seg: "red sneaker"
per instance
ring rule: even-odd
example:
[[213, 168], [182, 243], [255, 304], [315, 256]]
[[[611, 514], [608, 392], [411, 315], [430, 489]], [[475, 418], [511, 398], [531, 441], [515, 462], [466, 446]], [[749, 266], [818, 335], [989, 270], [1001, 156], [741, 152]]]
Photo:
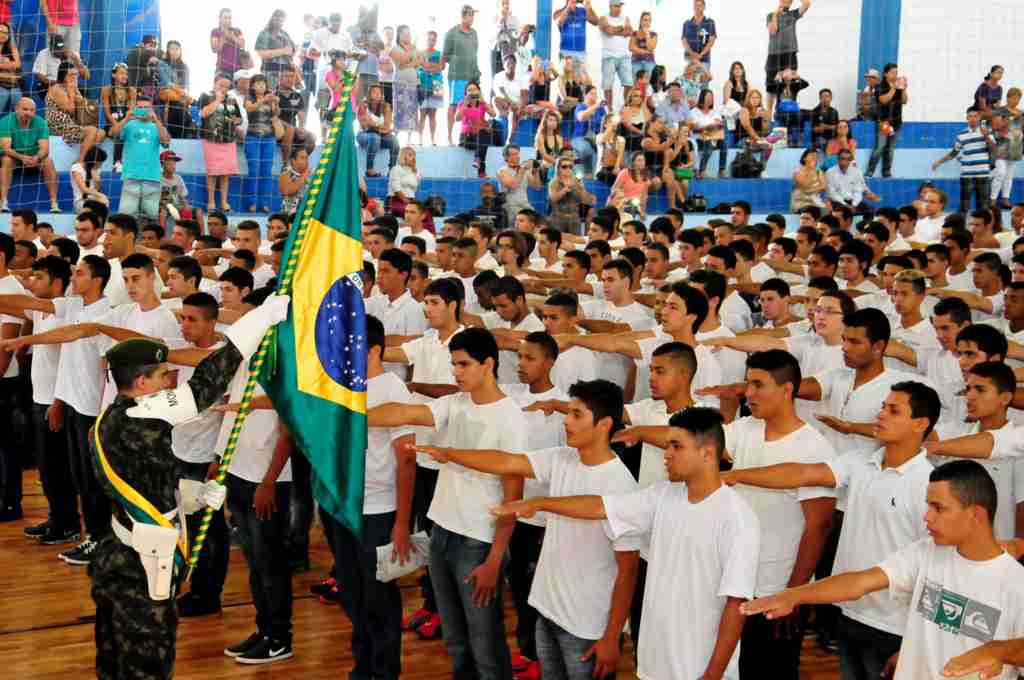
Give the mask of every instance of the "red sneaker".
[[526, 670], [531, 661], [531, 660], [520, 653], [518, 652], [512, 654], [511, 661], [513, 672], [521, 672]]
[[539, 661], [530, 661], [525, 670], [514, 673], [514, 680], [540, 680], [541, 676], [541, 670]]
[[439, 615], [435, 613], [431, 613], [427, 619], [415, 629], [419, 637], [424, 640], [432, 640], [439, 639], [442, 634], [441, 621]]
[[339, 587], [335, 585], [330, 588], [329, 591], [321, 595], [319, 598], [320, 603], [326, 605], [333, 605], [338, 603], [340, 598]]
[[412, 631], [417, 629], [426, 621], [430, 618], [431, 614], [428, 610], [421, 608], [403, 619], [402, 624], [402, 630], [407, 631]]

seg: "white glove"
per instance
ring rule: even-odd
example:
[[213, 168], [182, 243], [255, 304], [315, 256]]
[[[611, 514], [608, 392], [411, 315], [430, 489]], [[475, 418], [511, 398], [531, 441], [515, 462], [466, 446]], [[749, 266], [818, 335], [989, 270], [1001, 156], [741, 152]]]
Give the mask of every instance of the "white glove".
[[204, 506], [203, 495], [203, 483], [197, 481], [186, 479], [179, 479], [179, 503], [184, 514], [189, 515], [195, 513]]
[[227, 493], [225, 486], [213, 480], [209, 480], [202, 485], [202, 488], [199, 498], [202, 503], [213, 510], [217, 510], [221, 508], [225, 501]]
[[263, 337], [269, 328], [287, 318], [290, 295], [274, 295], [268, 296], [262, 305], [249, 311], [228, 328], [225, 335], [240, 352], [247, 362], [258, 349]]

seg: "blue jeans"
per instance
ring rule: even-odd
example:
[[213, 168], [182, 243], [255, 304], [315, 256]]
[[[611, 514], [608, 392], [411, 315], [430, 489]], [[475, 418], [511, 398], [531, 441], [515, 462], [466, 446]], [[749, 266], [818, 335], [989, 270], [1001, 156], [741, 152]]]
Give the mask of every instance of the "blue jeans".
[[435, 524], [431, 535], [429, 564], [443, 630], [445, 646], [451, 659], [454, 680], [512, 680], [511, 658], [505, 635], [502, 601], [507, 559], [503, 563], [498, 578], [494, 598], [487, 607], [478, 607], [473, 600], [474, 584], [465, 582], [472, 571], [486, 560], [491, 548], [490, 544], [451, 532]]
[[22, 93], [19, 87], [15, 85], [9, 88], [0, 87], [0, 114], [5, 114], [13, 111], [17, 103], [22, 98]]
[[262, 136], [250, 134], [246, 136], [244, 146], [248, 170], [243, 186], [243, 197], [244, 205], [256, 206], [258, 208], [270, 208], [274, 185], [272, 170], [276, 144], [273, 134]]
[[336, 576], [339, 583], [340, 600], [353, 625], [352, 649], [355, 665], [348, 677], [352, 680], [397, 680], [401, 671], [401, 638], [402, 602], [397, 579], [384, 584], [376, 579], [376, 547], [389, 544], [396, 513], [391, 512], [363, 516], [362, 536], [358, 538], [332, 517], [325, 514], [333, 540]]
[[264, 636], [281, 643], [290, 643], [292, 638], [292, 574], [285, 546], [288, 529], [288, 508], [291, 491], [291, 482], [279, 482], [275, 484], [275, 499], [277, 509], [269, 519], [263, 520], [256, 516], [253, 504], [257, 484], [228, 473], [226, 480], [228, 493], [228, 505], [249, 570], [249, 583], [255, 609], [257, 630]]
[[585, 661], [580, 660], [596, 641], [583, 639], [575, 636], [542, 615], [538, 617], [536, 628], [536, 642], [543, 680], [590, 680], [593, 676], [597, 656], [592, 656]]
[[727, 168], [727, 145], [725, 139], [719, 140], [702, 140], [698, 139], [698, 147], [701, 153], [699, 168], [699, 172], [703, 174], [707, 167], [713, 151], [717, 148], [718, 152], [718, 168], [720, 173], [726, 172]]
[[893, 159], [893, 154], [898, 135], [898, 131], [894, 131], [893, 135], [884, 135], [879, 124], [879, 129], [876, 135], [876, 142], [871, 154], [867, 171], [864, 176], [869, 177], [873, 175], [881, 158], [882, 162], [882, 171], [883, 177], [891, 176]]
[[840, 680], [877, 680], [889, 658], [900, 649], [902, 637], [867, 626], [842, 615], [839, 622], [838, 639], [840, 658]]
[[397, 137], [393, 134], [381, 135], [376, 132], [362, 131], [357, 134], [357, 141], [359, 146], [366, 149], [366, 170], [370, 171], [374, 169], [374, 165], [377, 153], [383, 148], [389, 152], [389, 169], [393, 168], [397, 163], [399, 148]]
[[571, 141], [571, 145], [577, 159], [584, 166], [584, 172], [588, 175], [593, 173], [595, 164], [597, 159], [597, 153], [595, 148], [585, 137], [574, 137]]

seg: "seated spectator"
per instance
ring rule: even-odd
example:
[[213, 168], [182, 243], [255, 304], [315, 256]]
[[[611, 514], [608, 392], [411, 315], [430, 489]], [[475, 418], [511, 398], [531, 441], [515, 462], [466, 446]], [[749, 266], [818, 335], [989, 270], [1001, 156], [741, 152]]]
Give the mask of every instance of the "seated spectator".
[[684, 97], [682, 87], [678, 81], [674, 81], [668, 85], [668, 97], [658, 105], [654, 111], [658, 117], [663, 119], [667, 128], [671, 130], [676, 130], [680, 124], [688, 123], [690, 108]]
[[787, 128], [788, 144], [792, 149], [800, 146], [803, 119], [797, 98], [800, 91], [808, 87], [809, 83], [801, 78], [794, 69], [786, 68], [776, 74], [775, 79], [766, 86], [767, 91], [776, 97], [775, 119]]
[[357, 135], [358, 146], [366, 149], [366, 176], [373, 178], [381, 176], [374, 165], [378, 151], [383, 148], [389, 152], [389, 171], [397, 165], [399, 148], [397, 138], [394, 133], [392, 111], [391, 105], [384, 100], [382, 87], [375, 85], [370, 88], [368, 96], [360, 105], [357, 111], [357, 115], [361, 129]]
[[129, 72], [129, 84], [154, 101], [158, 98], [160, 52], [157, 37], [153, 35], [144, 35], [141, 43], [135, 46], [129, 53], [126, 60]]
[[52, 212], [60, 212], [57, 200], [57, 175], [55, 167], [49, 156], [49, 128], [45, 120], [36, 114], [36, 104], [30, 97], [23, 97], [18, 101], [14, 111], [0, 119], [0, 149], [4, 153], [0, 162], [0, 210], [9, 213], [8, 196], [13, 174], [16, 170], [23, 175], [37, 176], [41, 174], [49, 192]]
[[38, 53], [34, 62], [32, 71], [38, 86], [35, 94], [44, 97], [46, 91], [51, 85], [60, 80], [58, 71], [62, 63], [71, 62], [78, 70], [80, 75], [86, 80], [90, 79], [91, 73], [77, 52], [66, 48], [64, 38], [58, 35], [54, 35], [49, 38], [49, 45]]
[[628, 212], [642, 218], [646, 215], [648, 198], [651, 191], [656, 191], [661, 185], [661, 179], [649, 175], [646, 165], [645, 157], [643, 152], [637, 152], [630, 156], [630, 166], [620, 172], [611, 190], [607, 204], [616, 208], [621, 212]]
[[309, 154], [315, 148], [315, 141], [312, 134], [305, 128], [306, 120], [306, 107], [304, 93], [295, 88], [299, 76], [297, 68], [293, 67], [280, 72], [278, 88], [276, 93], [278, 100], [278, 117], [283, 133], [280, 142], [282, 158], [290, 159], [293, 144], [304, 147]]
[[596, 139], [598, 151], [600, 155], [600, 168], [596, 176], [597, 180], [609, 187], [613, 185], [619, 173], [624, 168], [625, 148], [625, 139], [618, 134], [619, 128], [619, 123], [616, 116], [605, 116], [604, 121], [604, 127], [600, 135]]
[[[110, 84], [102, 87], [101, 92], [101, 101], [107, 126], [104, 131], [109, 137], [112, 126], [120, 121], [134, 108], [137, 94], [135, 88], [128, 84], [129, 75], [127, 65], [123, 63], [118, 63], [112, 66]], [[122, 169], [123, 143], [119, 140], [114, 140], [113, 173], [120, 173]]]
[[748, 93], [739, 117], [736, 132], [738, 142], [756, 156], [758, 156], [761, 163], [766, 165], [772, 153], [774, 147], [769, 137], [771, 130], [771, 117], [768, 111], [764, 108], [762, 94], [759, 90], [751, 89]]
[[642, 142], [645, 135], [644, 130], [650, 118], [651, 113], [646, 104], [642, 93], [634, 88], [626, 96], [625, 103], [619, 115], [621, 128], [620, 133], [626, 141], [626, 151], [630, 153], [642, 151]]
[[599, 94], [596, 86], [590, 85], [586, 89], [582, 103], [577, 106], [573, 114], [573, 130], [571, 145], [578, 163], [582, 163], [585, 177], [589, 178], [593, 176], [595, 162], [597, 161], [597, 135], [603, 130], [603, 123], [607, 112], [604, 106], [599, 100]]
[[994, 108], [998, 106], [1002, 99], [1003, 89], [1000, 83], [1004, 74], [1004, 68], [998, 64], [991, 68], [989, 73], [977, 89], [974, 96], [974, 104], [983, 120], [990, 119]]
[[568, 157], [563, 157], [558, 160], [557, 169], [555, 176], [548, 185], [548, 194], [551, 211], [547, 224], [563, 233], [581, 234], [581, 205], [590, 206], [596, 204], [596, 198], [588, 192], [582, 180], [574, 175], [574, 163]]
[[97, 200], [109, 206], [109, 198], [100, 190], [102, 185], [99, 165], [94, 164], [91, 173], [87, 173], [82, 163], [74, 162], [70, 169], [70, 178], [73, 195], [73, 210], [77, 214], [84, 210], [84, 205], [87, 200]]
[[332, 114], [340, 103], [344, 82], [344, 75], [347, 68], [347, 56], [340, 52], [330, 53], [330, 68], [326, 74], [320, 88], [320, 93], [323, 97], [318, 96], [318, 106], [321, 122], [322, 137], [326, 138], [331, 124]]
[[584, 74], [578, 73], [571, 56], [566, 55], [562, 59], [563, 69], [558, 79], [559, 89], [558, 109], [563, 120], [571, 119], [576, 107], [583, 101], [587, 80]]
[[405, 204], [415, 199], [419, 184], [422, 178], [417, 168], [417, 160], [415, 148], [408, 146], [401, 149], [397, 165], [389, 172], [388, 193], [390, 198], [389, 205], [389, 211], [399, 219], [404, 218]]
[[168, 207], [173, 209], [172, 217], [176, 220], [196, 220], [201, 222], [193, 210], [188, 199], [188, 190], [182, 177], [176, 173], [176, 164], [182, 160], [174, 151], [166, 150], [160, 153], [161, 174], [160, 181], [161, 188], [160, 203], [160, 213], [161, 221], [164, 222]]
[[152, 101], [140, 95], [132, 112], [112, 127], [111, 136], [124, 140], [125, 152], [122, 192], [120, 199], [119, 212], [139, 217], [144, 216], [154, 221], [158, 220], [161, 195], [161, 180], [160, 147], [169, 146], [171, 138], [154, 110]]
[[509, 136], [513, 136], [521, 118], [526, 114], [528, 94], [528, 83], [518, 79], [516, 75], [516, 56], [510, 54], [504, 58], [505, 69], [495, 74], [492, 80], [491, 101], [495, 108], [499, 117], [508, 121]]
[[631, 57], [631, 66], [634, 77], [641, 69], [651, 75], [655, 65], [655, 53], [658, 43], [658, 33], [651, 31], [652, 17], [651, 11], [643, 11], [640, 16], [638, 28], [633, 33], [629, 41], [629, 49]]
[[813, 146], [821, 150], [825, 149], [827, 145], [836, 135], [839, 119], [838, 111], [831, 106], [833, 94], [830, 89], [826, 88], [819, 91], [819, 103], [811, 110], [810, 118]]
[[87, 101], [78, 88], [79, 70], [72, 62], [63, 62], [59, 67], [56, 80], [50, 88], [46, 98], [46, 120], [52, 133], [61, 137], [67, 145], [80, 145], [78, 161], [84, 164], [91, 149], [103, 141], [105, 133], [96, 126], [82, 126], [77, 121], [78, 108], [87, 105]]
[[646, 161], [646, 166], [648, 173], [651, 177], [661, 178], [663, 173], [666, 152], [672, 143], [674, 135], [666, 126], [663, 120], [658, 115], [653, 115], [646, 129], [646, 136], [642, 143]]
[[546, 110], [557, 113], [558, 109], [554, 102], [551, 89], [551, 82], [558, 78], [558, 72], [550, 66], [546, 67], [539, 56], [534, 56], [531, 61], [530, 74], [527, 103], [527, 114], [536, 117], [541, 116]]
[[245, 104], [249, 123], [244, 145], [247, 164], [247, 173], [243, 188], [243, 195], [248, 202], [249, 212], [258, 212], [269, 213], [273, 189], [273, 180], [272, 173], [276, 142], [275, 122], [278, 112], [279, 101], [276, 95], [270, 92], [268, 80], [261, 74], [257, 74], [251, 79], [249, 92]]
[[714, 107], [714, 94], [709, 90], [704, 90], [701, 94], [696, 107], [690, 111], [690, 125], [698, 137], [697, 142], [701, 154], [700, 165], [697, 174], [697, 178], [703, 178], [713, 150], [718, 149], [718, 162], [719, 178], [725, 178], [727, 170], [727, 148], [724, 123], [721, 115]]
[[561, 128], [559, 115], [552, 111], [545, 111], [542, 117], [535, 136], [534, 143], [536, 154], [536, 159], [540, 167], [540, 177], [542, 182], [546, 183], [549, 177], [550, 169], [554, 167], [563, 150], [564, 141], [560, 133]]
[[711, 76], [705, 65], [698, 61], [692, 61], [687, 64], [680, 82], [688, 104], [692, 109], [698, 105], [698, 100], [701, 94], [707, 87], [707, 83], [711, 81]]
[[218, 27], [212, 30], [210, 36], [210, 43], [211, 49], [217, 56], [215, 73], [227, 76], [229, 80], [233, 79], [234, 73], [243, 68], [242, 59], [245, 52], [245, 40], [241, 30], [232, 25], [232, 11], [226, 8], [220, 11]]
[[172, 138], [185, 139], [195, 138], [196, 130], [190, 114], [192, 98], [188, 91], [189, 85], [189, 69], [182, 59], [181, 43], [172, 39], [167, 44], [167, 48], [163, 59], [160, 63], [160, 78], [161, 88], [159, 93], [160, 101], [164, 103], [163, 122]]
[[269, 91], [276, 91], [280, 73], [290, 67], [297, 48], [287, 32], [282, 29], [287, 15], [284, 10], [277, 9], [273, 13], [266, 27], [258, 34], [254, 49], [261, 60], [261, 72], [265, 76]]
[[242, 129], [242, 108], [229, 93], [230, 81], [226, 76], [217, 76], [213, 91], [202, 95], [199, 100], [200, 116], [203, 122], [202, 128], [203, 152], [206, 177], [208, 212], [216, 210], [215, 184], [219, 187], [221, 196], [221, 211], [230, 213], [231, 207], [228, 201], [229, 178], [238, 174], [237, 152], [236, 141], [244, 136]]
[[486, 159], [487, 149], [493, 145], [500, 145], [502, 140], [497, 139], [488, 116], [493, 117], [497, 114], [493, 107], [482, 98], [479, 83], [470, 80], [465, 89], [465, 96], [456, 109], [455, 120], [461, 123], [460, 145], [474, 152], [476, 159], [475, 163], [480, 178], [486, 177]]
[[878, 70], [871, 68], [865, 74], [865, 87], [858, 92], [857, 99], [857, 116], [854, 120], [865, 121], [872, 121], [876, 120], [878, 107], [877, 94], [877, 90], [881, 80], [881, 75]]
[[800, 159], [800, 164], [793, 174], [793, 187], [791, 195], [790, 211], [795, 213], [806, 207], [811, 206], [821, 209], [827, 207], [823, 195], [828, 187], [825, 175], [817, 166], [817, 151], [812, 148], [804, 151]]
[[856, 211], [860, 211], [865, 197], [875, 201], [880, 199], [868, 187], [862, 173], [853, 162], [853, 153], [848, 150], [839, 151], [837, 164], [826, 172], [826, 179], [828, 187], [828, 195], [835, 208], [836, 203], [845, 205]]
[[20, 87], [21, 77], [21, 61], [20, 54], [14, 34], [10, 24], [3, 21], [0, 25], [0, 116], [15, 110], [17, 103], [21, 98], [22, 94]]
[[697, 150], [690, 136], [690, 126], [682, 123], [677, 129], [664, 153], [664, 169], [662, 176], [666, 189], [668, 210], [676, 209], [684, 210], [690, 180], [694, 177], [694, 168], [697, 156]]
[[837, 163], [839, 154], [844, 150], [849, 151], [854, 158], [854, 164], [856, 164], [855, 155], [857, 146], [856, 139], [852, 137], [849, 121], [845, 120], [840, 120], [836, 127], [836, 136], [829, 141], [824, 150], [824, 159], [822, 163], [822, 169], [827, 171]]

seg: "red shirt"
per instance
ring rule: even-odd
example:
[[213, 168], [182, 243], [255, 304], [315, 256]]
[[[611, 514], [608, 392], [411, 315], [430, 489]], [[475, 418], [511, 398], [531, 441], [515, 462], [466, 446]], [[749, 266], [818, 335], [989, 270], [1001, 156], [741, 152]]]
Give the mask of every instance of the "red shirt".
[[47, 0], [48, 12], [51, 23], [60, 26], [71, 26], [79, 23], [78, 0]]
[[5, 23], [10, 24], [12, 17], [11, 0], [0, 0], [0, 23]]

